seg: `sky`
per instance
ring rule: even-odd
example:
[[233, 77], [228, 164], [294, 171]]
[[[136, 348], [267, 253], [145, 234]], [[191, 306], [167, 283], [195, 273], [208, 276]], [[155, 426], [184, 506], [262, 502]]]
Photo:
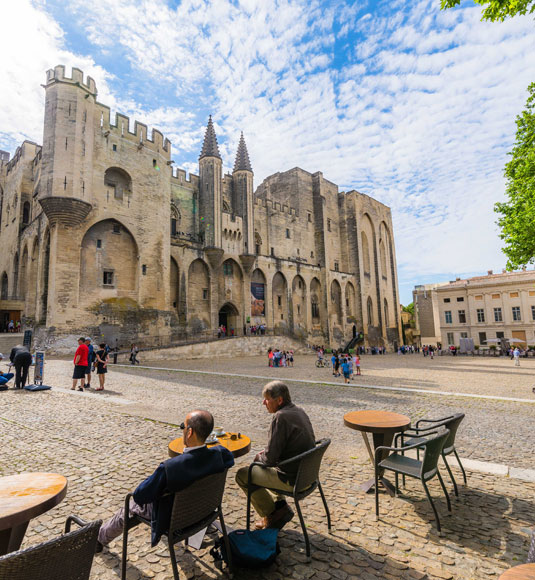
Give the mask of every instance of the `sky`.
[[456, 9], [440, 11], [440, 0], [96, 0], [0, 0], [0, 38], [2, 87], [0, 91], [0, 148], [13, 153], [24, 139], [42, 143], [45, 71], [59, 64], [78, 67], [95, 79], [101, 103], [163, 132], [171, 140], [176, 166], [198, 174], [198, 159], [208, 115], [212, 113], [225, 169], [231, 171], [240, 134], [243, 130], [258, 186], [266, 176], [298, 166], [310, 172], [320, 171], [343, 191], [356, 190], [371, 196], [392, 208], [401, 303], [410, 303], [414, 286], [504, 269], [506, 262], [493, 208], [495, 202], [504, 200], [504, 167], [515, 138], [515, 119], [525, 106], [528, 85], [535, 80], [535, 23], [533, 16], [517, 17], [501, 23], [481, 23], [481, 8], [466, 0]]

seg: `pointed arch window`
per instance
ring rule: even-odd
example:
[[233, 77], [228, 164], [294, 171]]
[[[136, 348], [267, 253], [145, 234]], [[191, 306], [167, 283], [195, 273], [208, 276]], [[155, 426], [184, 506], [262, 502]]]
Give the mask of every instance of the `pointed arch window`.
[[178, 235], [178, 228], [180, 224], [181, 220], [181, 215], [178, 209], [173, 205], [171, 207], [171, 236], [175, 236]]
[[373, 316], [373, 303], [371, 297], [369, 297], [367, 301], [367, 313], [368, 323], [369, 327], [374, 325]]

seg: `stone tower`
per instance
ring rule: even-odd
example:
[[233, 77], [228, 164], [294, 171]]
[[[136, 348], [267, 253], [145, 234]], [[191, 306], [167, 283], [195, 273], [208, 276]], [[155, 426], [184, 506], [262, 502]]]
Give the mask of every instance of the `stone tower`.
[[210, 114], [199, 160], [200, 181], [199, 186], [199, 212], [200, 226], [199, 230], [204, 236], [204, 245], [208, 247], [215, 247], [220, 248], [222, 244], [222, 163], [212, 119]]
[[240, 139], [233, 170], [233, 207], [236, 214], [242, 217], [244, 234], [245, 250], [245, 254], [252, 254], [254, 250], [254, 232], [253, 197], [254, 193], [253, 188], [253, 173], [244, 137], [242, 132]]

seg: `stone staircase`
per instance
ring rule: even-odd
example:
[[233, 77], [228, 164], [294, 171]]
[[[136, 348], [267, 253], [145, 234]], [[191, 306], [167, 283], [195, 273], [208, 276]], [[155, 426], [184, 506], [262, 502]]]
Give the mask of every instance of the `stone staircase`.
[[6, 358], [9, 357], [12, 348], [17, 345], [23, 343], [24, 335], [23, 333], [0, 333], [0, 353], [3, 353]]

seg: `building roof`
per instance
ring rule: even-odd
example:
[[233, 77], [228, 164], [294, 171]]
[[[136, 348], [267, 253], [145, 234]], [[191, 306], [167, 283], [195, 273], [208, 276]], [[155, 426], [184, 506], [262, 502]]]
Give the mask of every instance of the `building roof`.
[[211, 115], [210, 114], [205, 134], [202, 148], [201, 153], [199, 159], [206, 157], [216, 157], [221, 159], [221, 157], [218, 146], [217, 139], [214, 128]]
[[241, 134], [236, 156], [233, 172], [241, 170], [244, 170], [252, 172], [252, 169], [248, 153], [243, 134], [243, 131]]
[[439, 286], [436, 290], [444, 291], [469, 287], [490, 286], [494, 286], [502, 284], [535, 282], [535, 270], [525, 270], [523, 271], [494, 273], [490, 270], [487, 275], [476, 276], [464, 279], [458, 279]]

